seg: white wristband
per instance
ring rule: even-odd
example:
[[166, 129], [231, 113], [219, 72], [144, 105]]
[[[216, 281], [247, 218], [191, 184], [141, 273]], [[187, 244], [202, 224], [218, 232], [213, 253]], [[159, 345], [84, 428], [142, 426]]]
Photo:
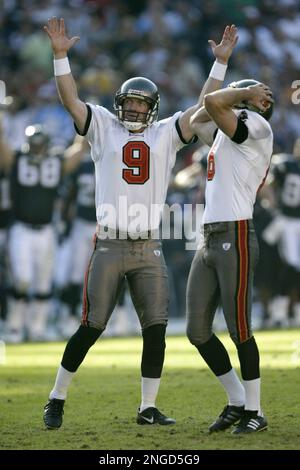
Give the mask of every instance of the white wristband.
[[211, 69], [209, 76], [211, 78], [213, 78], [217, 80], [222, 81], [224, 80], [227, 68], [227, 65], [219, 63], [220, 62], [215, 61]]
[[54, 75], [57, 76], [65, 75], [71, 73], [68, 57], [64, 57], [66, 58], [58, 59], [54, 59]]

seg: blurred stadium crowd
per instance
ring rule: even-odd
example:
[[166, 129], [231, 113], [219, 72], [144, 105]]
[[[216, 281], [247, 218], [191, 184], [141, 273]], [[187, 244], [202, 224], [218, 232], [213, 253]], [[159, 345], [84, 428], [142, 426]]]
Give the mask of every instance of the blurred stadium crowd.
[[[274, 151], [273, 164], [264, 188], [259, 195], [255, 211], [255, 222], [261, 248], [261, 259], [257, 270], [253, 318], [255, 327], [300, 326], [299, 272], [300, 263], [300, 146], [297, 142], [300, 126], [299, 106], [292, 103], [292, 82], [300, 78], [300, 2], [296, 0], [83, 0], [2, 0], [0, 20], [0, 79], [6, 83], [7, 98], [1, 109], [2, 140], [16, 153], [29, 141], [25, 134], [26, 127], [37, 123], [42, 124], [48, 135], [46, 154], [54, 148], [62, 154], [72, 144], [75, 134], [73, 123], [59, 102], [53, 77], [52, 53], [49, 40], [42, 27], [50, 16], [64, 17], [70, 36], [79, 35], [81, 39], [70, 52], [70, 63], [82, 100], [101, 104], [112, 111], [115, 92], [123, 81], [132, 76], [146, 76], [158, 85], [161, 98], [160, 119], [195, 103], [212, 63], [207, 39], [219, 40], [225, 25], [234, 23], [238, 26], [239, 41], [231, 60], [225, 84], [244, 78], [254, 78], [269, 84], [275, 95], [275, 110], [271, 123], [274, 133]], [[71, 263], [75, 252], [84, 266], [92, 249], [92, 237], [95, 230], [92, 168], [88, 162], [87, 150], [83, 148], [81, 165], [59, 182], [52, 215], [55, 238], [55, 262], [51, 293], [35, 293], [33, 285], [21, 294], [15, 292], [13, 263], [18, 263], [18, 256], [11, 256], [8, 247], [13, 224], [8, 192], [13, 166], [0, 168], [1, 291], [0, 330], [2, 336], [11, 341], [54, 339], [69, 336], [76, 328], [80, 312], [80, 293], [84, 278], [84, 269]], [[199, 142], [184, 149], [179, 156], [169, 190], [167, 203], [194, 204], [204, 203], [206, 147]], [[164, 242], [164, 252], [169, 270], [171, 287], [170, 318], [184, 323], [185, 307], [185, 288], [193, 252], [185, 250], [185, 240], [170, 239]], [[128, 294], [123, 292], [110, 334], [134, 333], [137, 328]], [[38, 301], [39, 312], [43, 301], [45, 314], [38, 328], [31, 331], [33, 304]], [[13, 319], [17, 302], [26, 304], [28, 320]], [[30, 230], [41, 230], [40, 224], [31, 224]], [[22, 252], [22, 236], [18, 234], [19, 248]], [[218, 315], [219, 327], [224, 326]]]

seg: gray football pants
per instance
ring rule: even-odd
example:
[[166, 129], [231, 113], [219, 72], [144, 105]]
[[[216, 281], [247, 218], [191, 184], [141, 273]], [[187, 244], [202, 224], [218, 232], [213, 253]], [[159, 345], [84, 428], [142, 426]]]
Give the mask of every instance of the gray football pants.
[[116, 304], [123, 283], [126, 277], [129, 287], [132, 300], [138, 315], [142, 330], [156, 324], [167, 324], [169, 297], [168, 275], [160, 241], [151, 239], [143, 240], [124, 240], [114, 239], [100, 240], [95, 236], [95, 246], [85, 278], [82, 321], [83, 325], [91, 326], [100, 330], [104, 330]]
[[187, 335], [191, 343], [195, 345], [200, 345], [208, 341], [212, 335], [212, 326], [216, 309], [219, 303], [222, 305], [227, 327], [231, 337], [236, 345], [246, 341], [252, 336], [251, 323], [252, 291], [254, 272], [258, 259], [258, 244], [252, 221], [248, 219], [234, 222], [225, 222], [206, 224], [204, 228], [204, 244], [196, 253], [192, 263], [187, 286]]

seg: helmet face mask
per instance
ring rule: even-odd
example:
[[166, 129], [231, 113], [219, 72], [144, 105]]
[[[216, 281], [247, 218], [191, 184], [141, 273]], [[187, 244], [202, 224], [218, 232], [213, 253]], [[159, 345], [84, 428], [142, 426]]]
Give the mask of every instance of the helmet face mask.
[[[118, 118], [121, 124], [127, 129], [133, 131], [149, 126], [155, 121], [157, 120], [160, 100], [157, 87], [153, 82], [143, 77], [134, 77], [123, 83], [121, 87], [115, 95], [114, 106]], [[124, 110], [123, 106], [125, 98], [129, 98], [142, 100], [149, 104], [149, 109], [147, 113], [133, 110]]]
[[[240, 103], [239, 103], [234, 106], [234, 108], [239, 109], [247, 109], [254, 112], [258, 113], [268, 121], [269, 121], [272, 115], [273, 111], [273, 103], [270, 103], [269, 107], [264, 112], [255, 106], [250, 104], [245, 101], [244, 101]], [[230, 83], [227, 87], [236, 88], [248, 88], [246, 87], [257, 85], [262, 83], [256, 80], [252, 79], [245, 79], [239, 81]]]

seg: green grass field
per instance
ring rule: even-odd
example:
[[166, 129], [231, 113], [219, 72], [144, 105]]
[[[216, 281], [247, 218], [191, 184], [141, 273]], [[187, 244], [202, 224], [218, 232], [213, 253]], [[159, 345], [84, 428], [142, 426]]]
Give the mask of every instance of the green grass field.
[[[300, 449], [300, 330], [258, 332], [256, 338], [261, 351], [262, 399], [264, 412], [269, 421], [269, 431], [247, 436], [233, 436], [228, 432], [212, 435], [208, 435], [207, 428], [226, 403], [225, 394], [196, 351], [184, 337], [168, 337], [164, 373], [157, 405], [165, 413], [177, 419], [177, 425], [168, 427], [150, 426], [138, 426], [134, 423], [140, 398], [140, 384], [139, 369], [141, 346], [141, 338], [107, 339], [100, 340], [92, 349], [73, 380], [66, 403], [63, 427], [57, 431], [47, 431], [43, 426], [42, 413], [49, 391], [52, 387], [56, 372], [64, 347], [64, 343], [8, 345], [6, 349], [6, 365], [0, 365], [0, 449], [86, 449], [109, 450], [121, 449], [164, 450], [185, 449], [189, 450], [216, 449]], [[228, 337], [220, 335], [229, 351], [236, 367], [237, 357], [234, 347]]]

